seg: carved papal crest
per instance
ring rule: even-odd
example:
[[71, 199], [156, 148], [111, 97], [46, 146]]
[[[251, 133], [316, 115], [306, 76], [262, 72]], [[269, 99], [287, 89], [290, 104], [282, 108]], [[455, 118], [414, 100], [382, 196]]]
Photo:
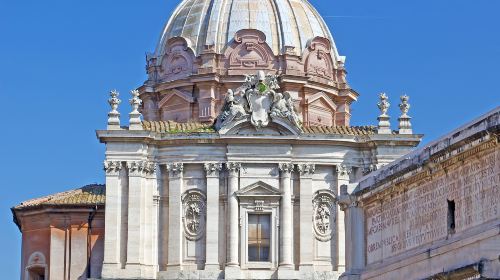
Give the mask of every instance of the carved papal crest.
[[334, 225], [336, 221], [336, 209], [335, 207], [336, 203], [335, 194], [329, 190], [320, 190], [315, 193], [313, 201], [314, 213], [313, 222], [314, 232], [317, 239], [325, 242], [331, 240], [333, 232]]
[[187, 190], [182, 197], [183, 209], [183, 222], [185, 235], [188, 239], [193, 241], [198, 240], [203, 237], [205, 233], [206, 223], [206, 195], [202, 192], [198, 190]]
[[280, 121], [300, 130], [301, 126], [301, 120], [295, 110], [292, 98], [289, 93], [285, 92], [281, 93], [277, 91], [279, 88], [277, 75], [265, 75], [264, 71], [259, 71], [257, 75], [247, 75], [244, 84], [239, 88], [234, 91], [228, 90], [224, 106], [221, 113], [217, 119], [216, 128], [219, 130], [234, 122], [248, 119], [254, 127], [258, 130], [268, 126], [271, 120], [276, 121]]

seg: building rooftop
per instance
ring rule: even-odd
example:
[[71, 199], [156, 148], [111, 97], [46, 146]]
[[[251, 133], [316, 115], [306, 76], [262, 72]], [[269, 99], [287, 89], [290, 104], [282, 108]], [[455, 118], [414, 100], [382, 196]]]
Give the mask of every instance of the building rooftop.
[[[160, 133], [176, 134], [177, 133], [217, 133], [214, 127], [211, 125], [193, 122], [187, 123], [178, 123], [171, 121], [144, 121], [143, 126], [144, 130]], [[336, 135], [350, 135], [354, 136], [363, 135], [372, 135], [376, 134], [376, 126], [312, 126], [310, 127], [303, 127], [301, 131], [305, 134], [313, 134]]]
[[81, 188], [64, 192], [54, 194], [43, 197], [25, 201], [12, 208], [12, 210], [25, 210], [38, 208], [46, 206], [80, 207], [93, 206], [101, 206], [105, 204], [105, 197], [106, 193], [105, 189], [105, 185], [97, 184], [91, 184], [93, 185], [88, 185]]

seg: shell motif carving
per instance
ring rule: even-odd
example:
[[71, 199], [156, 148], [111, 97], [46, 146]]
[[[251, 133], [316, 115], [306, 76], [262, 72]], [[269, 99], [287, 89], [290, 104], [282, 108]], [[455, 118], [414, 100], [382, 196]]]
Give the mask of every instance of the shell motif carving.
[[184, 232], [187, 239], [194, 241], [198, 240], [203, 237], [205, 233], [206, 223], [206, 195], [202, 192], [198, 190], [187, 190], [182, 197], [183, 207], [183, 218]]
[[313, 201], [313, 205], [314, 209], [313, 216], [314, 214], [313, 220], [314, 234], [318, 240], [326, 242], [332, 240], [333, 230], [334, 226], [335, 228], [336, 216], [336, 203], [335, 194], [328, 190], [323, 190], [316, 192]]

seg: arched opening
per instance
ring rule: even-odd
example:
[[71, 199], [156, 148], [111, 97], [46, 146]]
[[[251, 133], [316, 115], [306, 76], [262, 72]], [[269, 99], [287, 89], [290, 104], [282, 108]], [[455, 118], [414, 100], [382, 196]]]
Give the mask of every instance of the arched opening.
[[45, 257], [42, 253], [38, 252], [36, 252], [32, 254], [28, 260], [28, 265], [27, 265], [25, 270], [26, 272], [24, 280], [44, 280], [48, 279], [48, 271]]

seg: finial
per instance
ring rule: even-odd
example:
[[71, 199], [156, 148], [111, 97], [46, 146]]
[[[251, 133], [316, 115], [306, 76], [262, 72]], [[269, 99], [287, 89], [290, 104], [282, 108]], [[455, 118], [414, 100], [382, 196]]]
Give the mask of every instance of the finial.
[[389, 123], [390, 118], [388, 114], [387, 114], [389, 107], [390, 109], [390, 104], [388, 100], [388, 97], [386, 93], [382, 93], [379, 95], [380, 101], [377, 105], [381, 112], [381, 114], [378, 118], [379, 123], [378, 124], [378, 134], [391, 134], [392, 132], [390, 128], [390, 121]]
[[399, 120], [399, 134], [413, 134], [411, 122], [411, 117], [407, 114], [409, 110], [411, 107], [409, 103], [410, 96], [404, 95], [400, 97], [401, 101], [401, 103], [399, 106], [400, 109], [402, 114], [398, 120]]
[[129, 115], [129, 130], [142, 130], [141, 115], [142, 114], [138, 111], [139, 107], [142, 103], [142, 101], [139, 97], [140, 94], [138, 90], [133, 90], [131, 91], [132, 99], [130, 99], [130, 103], [132, 107], [132, 111]]
[[120, 114], [117, 109], [119, 105], [122, 101], [118, 98], [119, 96], [119, 92], [115, 89], [110, 92], [110, 98], [108, 102], [111, 108], [111, 110], [108, 114], [107, 130], [111, 130], [120, 129]]

